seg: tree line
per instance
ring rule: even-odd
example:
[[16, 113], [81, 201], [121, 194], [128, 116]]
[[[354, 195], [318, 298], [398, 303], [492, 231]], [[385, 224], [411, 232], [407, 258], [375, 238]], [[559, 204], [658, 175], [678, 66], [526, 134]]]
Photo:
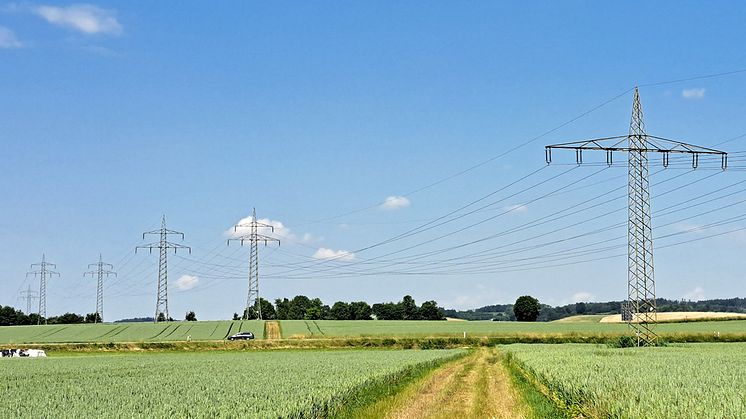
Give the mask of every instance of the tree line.
[[[658, 312], [671, 312], [694, 311], [717, 312], [746, 313], [746, 298], [716, 299], [698, 301], [676, 300], [657, 298]], [[607, 314], [620, 314], [622, 301], [610, 301], [608, 302], [581, 302], [559, 306], [552, 306], [544, 304], [540, 305], [537, 321], [551, 321], [576, 315]], [[485, 306], [477, 309], [460, 311], [451, 309], [444, 310], [445, 316], [469, 320], [517, 321], [514, 313], [513, 304], [498, 304]]]
[[[257, 306], [250, 307], [247, 318], [252, 319], [258, 318], [260, 308], [262, 318], [268, 320], [371, 320], [375, 319], [382, 320], [445, 320], [444, 310], [438, 306], [436, 301], [425, 301], [419, 307], [410, 295], [404, 296], [401, 301], [397, 302], [376, 303], [372, 305], [364, 301], [345, 302], [337, 301], [331, 306], [324, 304], [320, 298], [312, 298], [302, 295], [297, 295], [291, 299], [285, 298], [275, 300], [274, 304], [267, 300], [260, 298]], [[242, 318], [238, 313], [234, 313], [233, 317], [234, 321]]]
[[98, 313], [90, 313], [84, 316], [74, 313], [66, 313], [62, 315], [45, 318], [40, 316], [36, 313], [31, 313], [27, 314], [10, 306], [0, 306], [0, 326], [19, 325], [34, 325], [42, 323], [51, 324], [69, 324], [102, 322]]

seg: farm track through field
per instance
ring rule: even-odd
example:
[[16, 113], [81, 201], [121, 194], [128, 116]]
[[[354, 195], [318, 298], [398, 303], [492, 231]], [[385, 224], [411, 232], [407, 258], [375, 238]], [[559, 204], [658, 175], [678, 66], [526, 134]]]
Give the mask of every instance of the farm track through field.
[[437, 370], [424, 380], [415, 384], [412, 388], [404, 391], [412, 396], [399, 400], [401, 405], [396, 405], [384, 417], [390, 418], [526, 418], [531, 416], [521, 397], [512, 386], [510, 378], [501, 361], [501, 356], [495, 348], [480, 348], [472, 355], [447, 365]]
[[278, 321], [267, 321], [265, 324], [265, 339], [270, 340], [282, 339], [280, 325]]

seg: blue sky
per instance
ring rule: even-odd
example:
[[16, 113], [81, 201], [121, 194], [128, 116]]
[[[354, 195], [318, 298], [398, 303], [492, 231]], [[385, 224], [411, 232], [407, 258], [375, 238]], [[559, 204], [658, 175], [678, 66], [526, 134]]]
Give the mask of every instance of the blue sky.
[[[133, 252], [142, 232], [156, 228], [163, 213], [172, 229], [183, 231], [194, 252], [169, 258], [170, 309], [174, 318], [194, 309], [199, 318], [226, 318], [242, 309], [246, 291], [246, 249], [226, 246], [226, 231], [257, 207], [259, 217], [273, 222], [282, 247], [261, 249], [262, 295], [272, 298], [305, 294], [326, 300], [397, 300], [405, 294], [460, 309], [510, 301], [527, 292], [550, 304], [625, 298], [626, 280], [624, 227], [588, 236], [589, 232], [626, 221], [624, 198], [509, 235], [505, 232], [592, 198], [612, 198], [625, 183], [625, 167], [571, 167], [572, 155], [556, 156], [554, 164], [484, 201], [492, 206], [416, 235], [360, 251], [441, 216], [544, 167], [544, 144], [627, 132], [632, 96], [629, 92], [561, 128], [506, 155], [436, 185], [422, 189], [555, 128], [639, 84], [649, 133], [707, 146], [745, 134], [746, 72], [674, 83], [669, 81], [745, 69], [743, 6], [740, 2], [675, 2], [603, 4], [592, 2], [284, 2], [164, 3], [128, 1], [88, 3], [5, 3], [0, 6], [0, 193], [0, 304], [23, 306], [17, 291], [39, 283], [23, 275], [45, 253], [62, 275], [49, 283], [48, 313], [91, 312], [95, 306], [95, 282], [81, 275], [100, 253], [120, 274], [105, 289], [105, 319], [152, 315], [155, 301], [156, 257]], [[743, 172], [706, 170], [689, 173], [684, 163], [653, 176], [653, 211], [681, 204], [654, 217], [655, 236], [682, 233], [655, 241], [658, 295], [670, 298], [744, 297], [743, 220], [701, 229], [744, 213]], [[498, 238], [428, 256], [420, 255], [493, 235]], [[728, 152], [744, 151], [746, 137], [721, 145]], [[558, 260], [577, 261], [609, 256], [602, 260], [552, 267]], [[569, 258], [580, 248], [596, 251], [585, 257]], [[572, 190], [538, 199], [571, 183]], [[691, 200], [724, 187], [724, 192]]]

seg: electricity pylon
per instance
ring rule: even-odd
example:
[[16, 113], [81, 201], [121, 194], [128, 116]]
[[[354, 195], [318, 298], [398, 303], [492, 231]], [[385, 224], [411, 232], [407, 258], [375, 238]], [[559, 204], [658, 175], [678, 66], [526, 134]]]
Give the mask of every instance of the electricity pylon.
[[88, 265], [89, 270], [92, 267], [96, 269], [84, 273], [84, 277], [88, 275], [97, 278], [97, 293], [96, 310], [94, 318], [94, 322], [95, 324], [99, 318], [103, 323], [103, 281], [104, 277], [108, 277], [111, 275], [117, 276], [116, 272], [112, 272], [113, 265], [103, 262], [101, 254], [98, 263]]
[[646, 134], [638, 89], [635, 87], [629, 135], [602, 138], [545, 146], [547, 164], [552, 162], [552, 149], [566, 149], [575, 151], [577, 164], [583, 164], [583, 151], [588, 150], [606, 151], [606, 164], [613, 165], [613, 152], [625, 152], [628, 156], [628, 276], [627, 284], [628, 297], [622, 306], [622, 317], [634, 332], [638, 346], [656, 345], [658, 338], [653, 328], [657, 321], [657, 311], [654, 274], [649, 171], [649, 154], [654, 153], [661, 154], [663, 166], [668, 167], [670, 154], [686, 154], [691, 155], [692, 168], [698, 168], [700, 155], [713, 155], [721, 157], [721, 167], [724, 171], [727, 167], [727, 153], [717, 150], [702, 147]]
[[148, 235], [158, 235], [160, 241], [136, 247], [135, 252], [139, 249], [148, 249], [151, 254], [153, 249], [159, 249], [159, 260], [158, 281], [156, 307], [155, 312], [154, 321], [158, 322], [159, 315], [163, 314], [166, 321], [169, 319], [168, 307], [167, 280], [167, 253], [169, 249], [173, 249], [175, 254], [180, 249], [187, 249], [191, 255], [190, 247], [167, 241], [169, 235], [180, 235], [184, 241], [184, 233], [179, 232], [167, 229], [166, 226], [165, 214], [162, 217], [162, 225], [160, 229], [143, 233], [143, 239]]
[[28, 289], [20, 292], [20, 298], [26, 300], [26, 310], [25, 314], [27, 315], [31, 314], [32, 306], [32, 301], [38, 299], [38, 292], [32, 290], [29, 283]]
[[280, 240], [275, 238], [264, 235], [258, 233], [259, 228], [268, 228], [274, 233], [274, 227], [268, 224], [258, 222], [256, 218], [256, 211], [254, 207], [252, 214], [251, 221], [247, 224], [239, 224], [234, 227], [234, 233], [240, 228], [249, 228], [249, 234], [235, 238], [228, 239], [228, 246], [233, 241], [239, 241], [242, 247], [246, 241], [250, 243], [248, 274], [248, 291], [246, 305], [242, 319], [248, 320], [250, 307], [257, 306], [258, 319], [262, 320], [261, 306], [259, 298], [259, 278], [258, 243], [263, 241], [266, 247], [271, 242], [276, 242], [280, 245]]
[[[44, 321], [47, 325], [46, 304], [46, 282], [48, 278], [55, 275], [61, 275], [57, 272], [49, 269], [50, 267], [56, 269], [56, 265], [46, 261], [44, 253], [41, 262], [33, 264], [31, 266], [32, 271], [28, 272], [27, 275], [33, 275], [40, 278], [40, 282], [38, 319], [37, 324], [40, 324], [42, 317]], [[35, 268], [39, 269], [34, 270]]]

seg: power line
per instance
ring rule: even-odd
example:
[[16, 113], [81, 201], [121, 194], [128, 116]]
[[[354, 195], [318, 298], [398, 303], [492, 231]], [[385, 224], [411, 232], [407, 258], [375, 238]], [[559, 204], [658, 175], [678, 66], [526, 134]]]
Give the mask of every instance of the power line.
[[[46, 297], [46, 284], [48, 277], [51, 277], [55, 275], [59, 276], [59, 273], [48, 268], [56, 268], [56, 265], [46, 261], [45, 254], [43, 254], [41, 262], [33, 264], [31, 266], [32, 271], [28, 272], [26, 276], [33, 275], [40, 278], [39, 304], [39, 309], [38, 311], [39, 317], [36, 324], [40, 324], [42, 318], [44, 319], [44, 323], [47, 324]], [[38, 269], [34, 270], [36, 266]]]

